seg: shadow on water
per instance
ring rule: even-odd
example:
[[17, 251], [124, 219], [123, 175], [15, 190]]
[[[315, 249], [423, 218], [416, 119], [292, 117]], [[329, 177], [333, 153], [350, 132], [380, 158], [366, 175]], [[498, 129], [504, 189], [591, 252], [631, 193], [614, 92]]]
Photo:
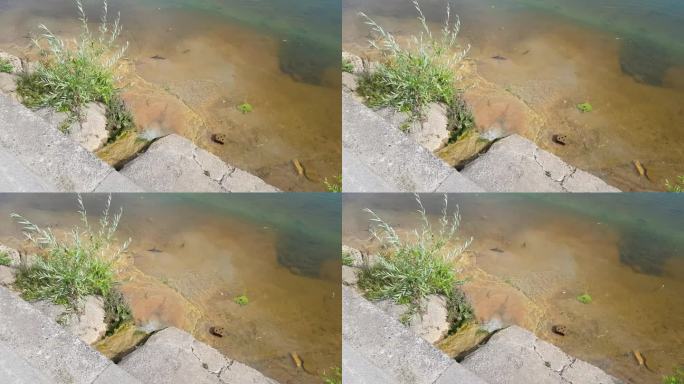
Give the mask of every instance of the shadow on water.
[[673, 60], [668, 51], [647, 40], [630, 40], [624, 42], [620, 50], [620, 67], [622, 72], [630, 76], [639, 82], [655, 86], [663, 86], [666, 71], [674, 64]]

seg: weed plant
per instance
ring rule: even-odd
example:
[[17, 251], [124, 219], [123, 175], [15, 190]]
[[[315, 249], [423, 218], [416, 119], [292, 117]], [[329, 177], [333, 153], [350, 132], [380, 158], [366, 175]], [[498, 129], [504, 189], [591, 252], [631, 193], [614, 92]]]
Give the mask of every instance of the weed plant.
[[2, 251], [0, 251], [0, 266], [10, 266], [11, 262], [11, 260], [6, 252]]
[[128, 42], [120, 47], [117, 42], [122, 30], [119, 15], [111, 24], [108, 20], [108, 3], [104, 0], [101, 18], [97, 34], [92, 33], [88, 25], [88, 20], [81, 0], [75, 0], [82, 31], [78, 38], [73, 40], [66, 40], [57, 36], [41, 23], [39, 27], [42, 32], [40, 38], [33, 40], [34, 45], [40, 49], [42, 58], [33, 72], [23, 74], [18, 81], [18, 91], [25, 105], [32, 108], [50, 106], [61, 112], [67, 112], [71, 117], [80, 118], [82, 106], [90, 102], [101, 102], [109, 106], [116, 93], [114, 68], [127, 50]]
[[11, 74], [14, 70], [13, 66], [8, 59], [0, 58], [0, 73], [7, 73]]
[[[372, 234], [383, 245], [383, 250], [377, 263], [363, 269], [359, 275], [359, 286], [370, 300], [390, 299], [396, 303], [408, 305], [409, 309], [406, 315], [421, 311], [421, 301], [429, 295], [436, 294], [446, 296], [450, 304], [455, 300], [465, 302], [464, 298], [458, 296], [457, 287], [461, 282], [457, 278], [454, 270], [456, 262], [472, 242], [472, 238], [462, 242], [456, 240], [461, 218], [458, 209], [450, 217], [448, 213], [448, 199], [445, 195], [438, 229], [435, 229], [429, 221], [420, 197], [415, 196], [422, 223], [421, 229], [415, 229], [411, 240], [402, 240], [393, 227], [369, 209], [364, 210], [372, 216], [371, 221], [374, 225], [371, 230]], [[460, 323], [459, 314], [453, 313], [451, 316]], [[463, 317], [467, 311], [452, 306], [455, 311], [463, 312]]]
[[668, 192], [671, 192], [680, 193], [684, 192], [684, 175], [678, 177], [678, 181], [676, 181], [672, 183], [668, 180], [666, 180], [665, 185]]
[[684, 366], [680, 366], [682, 367], [675, 368], [675, 369], [672, 375], [668, 375], [663, 377], [662, 382], [664, 384], [684, 384]]
[[464, 48], [458, 44], [457, 39], [461, 25], [458, 15], [452, 24], [450, 6], [447, 5], [446, 18], [440, 36], [434, 37], [417, 0], [413, 0], [422, 28], [421, 34], [412, 37], [412, 42], [406, 47], [402, 47], [391, 33], [386, 30], [364, 13], [360, 14], [377, 38], [370, 41], [371, 46], [381, 52], [383, 59], [375, 71], [364, 74], [360, 79], [358, 91], [365, 98], [368, 105], [375, 108], [384, 107], [392, 107], [400, 111], [408, 112], [414, 120], [423, 117], [425, 107], [432, 102], [451, 104], [456, 95], [457, 72], [470, 49], [469, 45]]
[[50, 228], [44, 229], [15, 213], [11, 215], [22, 227], [26, 238], [40, 249], [37, 259], [33, 264], [21, 267], [15, 284], [27, 300], [49, 300], [54, 303], [64, 305], [68, 308], [77, 310], [85, 297], [91, 295], [104, 296], [109, 316], [119, 320], [125, 311], [119, 307], [124, 306], [122, 298], [115, 292], [116, 274], [122, 259], [122, 254], [128, 246], [130, 239], [117, 248], [113, 246], [115, 234], [122, 214], [122, 210], [110, 217], [111, 195], [108, 199], [99, 221], [99, 227], [91, 228], [81, 196], [79, 194], [78, 201], [82, 226], [76, 226], [62, 238], [55, 235]]

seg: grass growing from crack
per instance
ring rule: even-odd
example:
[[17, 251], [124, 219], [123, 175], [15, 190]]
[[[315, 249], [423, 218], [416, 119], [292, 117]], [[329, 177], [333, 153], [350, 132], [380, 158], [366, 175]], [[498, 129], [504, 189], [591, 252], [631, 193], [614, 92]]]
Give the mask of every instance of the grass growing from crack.
[[88, 20], [81, 0], [75, 0], [81, 25], [81, 32], [78, 38], [73, 40], [65, 40], [55, 35], [44, 24], [39, 26], [42, 32], [41, 37], [33, 40], [34, 45], [40, 49], [42, 58], [34, 71], [20, 76], [17, 90], [24, 104], [31, 108], [50, 106], [60, 112], [65, 112], [74, 118], [80, 118], [83, 106], [90, 102], [101, 102], [109, 106], [116, 93], [114, 68], [126, 51], [128, 44], [120, 46], [116, 43], [122, 31], [119, 16], [111, 24], [108, 20], [108, 8], [107, 1], [103, 1], [103, 8], [97, 35], [91, 32], [88, 25]]
[[44, 229], [18, 214], [14, 213], [10, 216], [21, 225], [26, 238], [40, 250], [34, 263], [30, 265], [21, 265], [15, 285], [21, 292], [23, 297], [29, 301], [48, 300], [56, 304], [64, 305], [69, 310], [79, 310], [86, 296], [94, 295], [103, 297], [105, 301], [105, 312], [110, 325], [118, 326], [130, 319], [130, 310], [116, 287], [116, 277], [118, 268], [123, 260], [122, 254], [127, 249], [130, 239], [119, 246], [114, 246], [115, 235], [123, 210], [110, 216], [111, 199], [110, 195], [103, 210], [97, 227], [91, 227], [83, 201], [79, 194], [78, 199], [81, 226], [76, 226], [67, 234], [61, 237], [56, 236], [50, 228]]
[[429, 27], [418, 2], [413, 2], [423, 31], [417, 36], [413, 36], [412, 43], [403, 48], [391, 34], [364, 13], [360, 13], [377, 38], [370, 41], [371, 45], [382, 53], [383, 59], [375, 71], [366, 73], [360, 77], [358, 92], [365, 97], [367, 104], [372, 107], [391, 107], [410, 114], [413, 120], [421, 118], [427, 105], [432, 102], [442, 102], [450, 105], [456, 95], [457, 72], [470, 47], [461, 47], [456, 40], [460, 29], [460, 20], [457, 16], [455, 22], [451, 22], [450, 9], [448, 5], [444, 26], [439, 37], [434, 37]]
[[109, 134], [109, 142], [113, 142], [127, 132], [135, 130], [136, 126], [133, 115], [127, 107], [123, 100], [118, 95], [112, 96], [112, 98], [107, 107], [106, 117], [107, 123], [106, 128]]
[[383, 245], [383, 250], [377, 263], [363, 269], [359, 275], [359, 286], [370, 300], [379, 300], [390, 299], [396, 303], [408, 305], [408, 310], [404, 317], [408, 319], [414, 313], [422, 311], [421, 304], [426, 297], [434, 294], [447, 296], [451, 319], [461, 324], [472, 310], [464, 308], [467, 303], [457, 287], [460, 283], [454, 270], [455, 264], [472, 241], [472, 237], [465, 241], [457, 241], [457, 234], [461, 220], [458, 209], [450, 216], [448, 212], [448, 197], [444, 195], [444, 201], [438, 228], [434, 228], [428, 219], [427, 214], [419, 196], [415, 195], [422, 223], [421, 227], [413, 232], [412, 240], [402, 239], [391, 225], [386, 222], [370, 209], [364, 210], [372, 216], [372, 235]]
[[668, 180], [665, 181], [665, 186], [667, 191], [669, 192], [680, 193], [684, 192], [684, 175], [678, 177], [678, 181], [676, 181], [672, 183]]
[[11, 262], [11, 260], [9, 257], [8, 253], [4, 251], [0, 251], [0, 266], [10, 266]]
[[0, 73], [6, 73], [10, 74], [13, 73], [14, 69], [13, 65], [12, 65], [8, 59], [0, 58]]
[[472, 111], [463, 98], [457, 96], [449, 106], [447, 112], [448, 125], [447, 129], [450, 133], [449, 138], [449, 143], [454, 143], [462, 136], [476, 126], [474, 116]]
[[353, 73], [354, 69], [354, 65], [353, 64], [350, 60], [346, 59], [342, 59], [341, 66], [343, 72], [352, 73]]
[[347, 252], [342, 252], [342, 265], [347, 266], [353, 266], [354, 264], [354, 260], [352, 256]]

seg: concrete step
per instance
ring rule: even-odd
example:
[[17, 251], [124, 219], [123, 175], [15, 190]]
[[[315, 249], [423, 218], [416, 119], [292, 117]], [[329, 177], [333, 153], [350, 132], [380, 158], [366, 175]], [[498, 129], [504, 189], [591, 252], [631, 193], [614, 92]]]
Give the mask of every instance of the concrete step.
[[531, 141], [518, 135], [511, 135], [495, 143], [488, 151], [466, 166], [461, 173], [488, 191], [493, 192], [621, 192], [597, 177], [568, 164], [556, 156], [541, 149]]
[[243, 364], [224, 357], [221, 353], [205, 344], [198, 341], [191, 335], [179, 329], [171, 327], [159, 332], [150, 337], [145, 344], [124, 358], [120, 364], [122, 368], [144, 383], [149, 384], [278, 384], [273, 380], [266, 377], [257, 371]]
[[[0, 192], [8, 192], [13, 189], [37, 188], [36, 192], [41, 191], [64, 192], [139, 192], [144, 191], [129, 179], [116, 172], [113, 168], [76, 143], [36, 114], [12, 98], [0, 92], [0, 148], [5, 159], [12, 159], [6, 164], [0, 162], [0, 176], [6, 180], [14, 180], [12, 184], [0, 184]], [[16, 178], [24, 171], [29, 181], [19, 183]]]
[[3, 147], [0, 147], [0, 185], [3, 192], [47, 192], [56, 190], [57, 189], [36, 175], [27, 167], [23, 163], [19, 162], [13, 154]]
[[621, 382], [593, 365], [568, 355], [557, 347], [539, 339], [531, 332], [516, 326], [512, 326], [494, 334], [489, 341], [464, 359], [461, 364], [492, 384], [526, 384], [530, 383], [541, 384], [617, 384]]
[[348, 384], [394, 383], [401, 384], [486, 384], [486, 382], [421, 338], [414, 334], [406, 327], [365, 299], [352, 288], [343, 285], [343, 331], [343, 383]]
[[483, 192], [481, 188], [410, 138], [366, 106], [350, 92], [342, 92], [343, 123], [343, 192]]
[[[19, 297], [16, 293], [0, 286], [0, 345], [13, 352], [11, 356], [0, 353], [0, 365], [5, 375], [21, 375], [21, 380], [28, 380], [33, 377], [41, 377], [51, 384], [142, 384], [139, 381], [56, 323]], [[15, 381], [0, 381], [2, 383]]]
[[147, 190], [162, 192], [278, 192], [277, 188], [271, 186], [259, 178], [242, 170], [227, 164], [216, 156], [198, 147], [189, 140], [178, 135], [173, 134], [162, 138], [151, 145], [146, 151], [130, 162], [121, 170], [121, 174], [127, 177]]
[[53, 382], [35, 368], [26, 360], [22, 357], [18, 355], [4, 343], [0, 341], [0, 383], [25, 384], [50, 384]]

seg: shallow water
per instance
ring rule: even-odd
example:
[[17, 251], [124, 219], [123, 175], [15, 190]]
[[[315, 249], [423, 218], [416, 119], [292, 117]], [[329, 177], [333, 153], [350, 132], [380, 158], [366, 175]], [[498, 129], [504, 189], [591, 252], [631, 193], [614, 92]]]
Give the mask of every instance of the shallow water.
[[[151, 136], [177, 132], [230, 163], [260, 176], [270, 183], [284, 190], [323, 190], [323, 178], [332, 178], [340, 173], [340, 113], [339, 90], [340, 0], [303, 1], [291, 2], [280, 0], [256, 1], [222, 0], [117, 0], [109, 2], [110, 16], [120, 11], [124, 30], [122, 40], [131, 42], [126, 63], [138, 76], [128, 75], [123, 78], [124, 97], [134, 110], [139, 126]], [[0, 0], [0, 48], [19, 53], [30, 43], [27, 33], [38, 33], [37, 25], [43, 23], [60, 35], [75, 35], [79, 26], [72, 0]], [[98, 1], [88, 1], [90, 21], [100, 20]], [[299, 177], [292, 163], [295, 158], [307, 169], [307, 177]], [[228, 136], [224, 146], [211, 142], [211, 134], [222, 133]], [[248, 114], [239, 113], [236, 106], [245, 102], [252, 104], [255, 110]]]
[[[128, 253], [131, 265], [123, 270], [124, 281], [121, 288], [133, 309], [137, 325], [152, 329], [171, 325], [182, 328], [221, 351], [227, 356], [246, 363], [283, 383], [320, 383], [321, 373], [341, 365], [340, 263], [339, 259], [340, 203], [332, 194], [309, 194], [285, 199], [271, 195], [114, 195], [114, 207], [124, 206], [124, 213], [118, 236], [122, 241], [129, 236], [134, 238]], [[59, 229], [68, 228], [78, 220], [75, 195], [1, 195], [0, 203], [0, 242], [21, 246], [19, 227], [9, 219], [10, 212], [18, 212], [38, 224]], [[103, 205], [106, 196], [88, 195], [85, 202], [93, 221]], [[227, 331], [224, 338], [212, 337], [207, 330], [212, 326], [221, 326]], [[295, 368], [290, 355], [296, 352], [304, 362], [304, 370]], [[248, 296], [250, 303], [242, 308], [232, 298], [243, 294]]]
[[[521, 324], [576, 357], [591, 362], [628, 383], [660, 383], [661, 378], [684, 360], [684, 235], [681, 231], [684, 220], [684, 200], [668, 194], [592, 195], [559, 196], [555, 195], [490, 195], [451, 195], [450, 204], [459, 204], [463, 220], [462, 237], [474, 236], [472, 248], [476, 267], [495, 278], [496, 284], [467, 269], [463, 273], [465, 291], [482, 293], [474, 304], [484, 312], [476, 314], [482, 322], [498, 320], [506, 324]], [[419, 222], [413, 197], [396, 195], [344, 196], [343, 205], [343, 243], [371, 249], [377, 245], [368, 239], [368, 215], [360, 210], [367, 206], [402, 231], [412, 230]], [[443, 196], [422, 196], [428, 212], [439, 213]], [[550, 327], [555, 324], [567, 325], [569, 332], [564, 338], [553, 334]], [[636, 349], [646, 358], [648, 369], [638, 366], [632, 353]], [[580, 304], [575, 297], [584, 293], [589, 293], [594, 300], [589, 304]]]
[[[452, 12], [459, 14], [463, 22], [462, 39], [472, 44], [471, 57], [484, 78], [517, 97], [541, 116], [542, 125], [540, 133], [527, 132], [528, 137], [572, 164], [590, 171], [623, 190], [663, 190], [665, 178], [671, 180], [684, 172], [684, 150], [680, 144], [684, 141], [684, 87], [684, 3], [674, 0], [643, 1], [529, 0], [520, 1], [502, 0], [489, 1], [451, 0]], [[360, 53], [367, 52], [368, 29], [356, 13], [362, 10], [400, 37], [416, 33], [419, 26], [411, 2], [399, 0], [343, 0], [343, 48]], [[446, 2], [439, 0], [425, 0], [420, 3], [436, 32], [444, 18]], [[639, 160], [648, 169], [649, 179], [636, 175], [632, 160]], [[554, 133], [568, 136], [569, 146], [558, 146], [550, 141]], [[587, 101], [595, 108], [591, 113], [580, 113], [574, 105]], [[507, 60], [495, 60], [493, 56], [502, 56]]]

